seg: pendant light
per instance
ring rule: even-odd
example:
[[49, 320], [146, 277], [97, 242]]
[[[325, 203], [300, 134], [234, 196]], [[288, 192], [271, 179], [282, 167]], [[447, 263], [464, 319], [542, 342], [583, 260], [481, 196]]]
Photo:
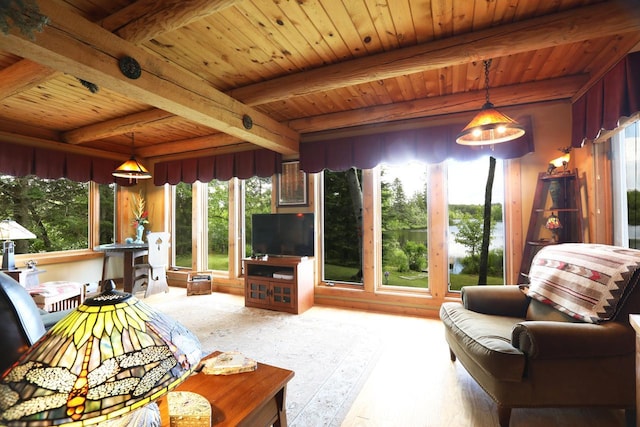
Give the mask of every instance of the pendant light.
[[122, 164], [115, 170], [112, 173], [113, 177], [128, 178], [130, 183], [135, 179], [149, 179], [152, 177], [148, 170], [141, 164], [136, 160], [134, 153], [134, 135], [132, 132], [131, 137], [131, 158]]
[[507, 116], [497, 111], [489, 99], [489, 68], [492, 60], [484, 60], [485, 82], [485, 93], [486, 101], [481, 110], [456, 138], [456, 143], [463, 145], [475, 146], [490, 145], [509, 141], [524, 135], [525, 131], [523, 127], [514, 120]]

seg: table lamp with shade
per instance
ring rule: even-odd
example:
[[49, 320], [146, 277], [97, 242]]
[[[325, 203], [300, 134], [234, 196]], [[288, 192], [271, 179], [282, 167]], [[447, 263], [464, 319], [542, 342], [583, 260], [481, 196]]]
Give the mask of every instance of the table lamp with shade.
[[33, 239], [37, 236], [13, 220], [8, 219], [0, 221], [0, 240], [3, 240], [3, 251], [2, 270], [16, 270], [14, 253], [15, 251], [15, 247], [14, 240], [27, 239]]
[[93, 426], [114, 420], [156, 400], [177, 386], [190, 375], [199, 363], [201, 356], [200, 344], [196, 336], [179, 323], [138, 300], [135, 296], [116, 291], [111, 283], [102, 294], [88, 300], [61, 320], [19, 359], [0, 379], [0, 426], [49, 426], [65, 424], [76, 426]]

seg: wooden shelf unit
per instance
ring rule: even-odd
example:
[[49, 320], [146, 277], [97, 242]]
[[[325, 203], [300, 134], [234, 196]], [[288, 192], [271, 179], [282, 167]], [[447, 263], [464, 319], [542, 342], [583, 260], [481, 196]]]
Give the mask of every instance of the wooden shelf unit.
[[267, 259], [259, 258], [251, 258], [243, 259], [243, 268], [245, 283], [245, 306], [250, 307], [262, 308], [299, 314], [314, 306], [314, 259], [310, 257], [268, 257]]
[[[544, 172], [539, 174], [532, 207], [529, 225], [524, 248], [520, 272], [520, 283], [528, 283], [528, 274], [531, 263], [535, 255], [542, 247], [562, 243], [576, 243], [583, 242], [583, 225], [582, 204], [577, 170], [552, 174]], [[553, 237], [554, 233], [545, 227], [550, 215], [556, 215], [562, 227], [556, 230], [556, 238]]]

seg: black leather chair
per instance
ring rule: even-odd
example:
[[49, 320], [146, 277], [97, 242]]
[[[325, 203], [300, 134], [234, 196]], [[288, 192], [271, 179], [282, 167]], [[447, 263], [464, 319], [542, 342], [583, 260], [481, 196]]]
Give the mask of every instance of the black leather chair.
[[16, 281], [5, 273], [0, 272], [0, 339], [3, 349], [0, 353], [0, 373], [4, 372], [10, 366], [30, 347], [45, 334], [46, 330], [67, 314], [68, 311], [52, 313], [48, 313], [40, 310], [28, 292]]

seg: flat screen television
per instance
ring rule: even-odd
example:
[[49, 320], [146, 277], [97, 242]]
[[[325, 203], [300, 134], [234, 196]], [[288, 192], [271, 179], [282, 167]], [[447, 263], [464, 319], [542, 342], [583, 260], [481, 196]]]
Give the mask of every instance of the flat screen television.
[[276, 214], [253, 214], [252, 219], [252, 234], [251, 239], [253, 255], [286, 256], [314, 256], [314, 213], [278, 213]]

